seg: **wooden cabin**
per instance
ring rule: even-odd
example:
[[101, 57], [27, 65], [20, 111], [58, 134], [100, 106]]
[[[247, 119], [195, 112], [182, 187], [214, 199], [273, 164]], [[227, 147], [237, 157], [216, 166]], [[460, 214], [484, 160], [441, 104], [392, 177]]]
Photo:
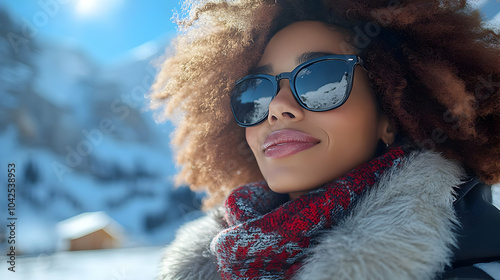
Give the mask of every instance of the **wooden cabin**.
[[101, 212], [86, 212], [63, 221], [62, 221], [57, 225], [57, 229], [59, 237], [59, 250], [77, 251], [80, 250], [88, 250], [111, 249], [123, 247], [125, 241], [123, 228], [115, 221], [104, 212], [100, 211]]

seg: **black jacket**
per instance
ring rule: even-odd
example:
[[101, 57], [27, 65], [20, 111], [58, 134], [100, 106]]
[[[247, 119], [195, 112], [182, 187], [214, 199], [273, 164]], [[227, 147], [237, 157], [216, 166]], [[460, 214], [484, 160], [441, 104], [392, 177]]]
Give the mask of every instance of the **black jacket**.
[[477, 263], [484, 263], [496, 261], [500, 261], [500, 210], [495, 207], [492, 203], [492, 198], [491, 187], [474, 178], [463, 184], [457, 191], [457, 199], [454, 204], [455, 209], [461, 225], [457, 232], [458, 248], [455, 248], [453, 264], [445, 274], [443, 279], [494, 279], [480, 269], [472, 266]]

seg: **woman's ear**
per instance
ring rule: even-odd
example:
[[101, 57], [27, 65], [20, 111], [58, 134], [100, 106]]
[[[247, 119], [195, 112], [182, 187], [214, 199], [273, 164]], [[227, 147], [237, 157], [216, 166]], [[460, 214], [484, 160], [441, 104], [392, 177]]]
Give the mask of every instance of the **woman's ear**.
[[379, 129], [378, 131], [379, 135], [379, 139], [380, 139], [386, 144], [390, 145], [394, 143], [395, 137], [397, 132], [395, 122], [386, 115], [383, 113], [380, 117], [379, 124]]

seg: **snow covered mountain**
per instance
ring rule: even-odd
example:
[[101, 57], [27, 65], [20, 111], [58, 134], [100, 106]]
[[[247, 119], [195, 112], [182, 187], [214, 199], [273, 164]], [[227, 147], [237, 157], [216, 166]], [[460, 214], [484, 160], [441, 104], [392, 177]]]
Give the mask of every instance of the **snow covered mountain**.
[[[154, 78], [155, 70], [148, 62], [163, 51], [165, 42], [161, 40], [156, 49], [149, 48], [149, 52], [136, 50], [121, 63], [111, 66], [98, 65], [74, 47], [33, 40], [33, 48], [23, 49], [16, 57], [10, 47], [3, 31], [0, 37], [2, 63], [0, 69], [3, 84], [0, 93], [2, 119], [0, 123], [0, 155], [1, 167], [13, 162], [16, 166], [16, 216], [18, 220], [18, 252], [29, 254], [49, 253], [54, 250], [57, 240], [55, 228], [57, 222], [86, 211], [104, 211], [126, 229], [130, 243], [147, 245], [164, 244], [171, 240], [176, 227], [187, 219], [194, 217], [199, 209], [201, 196], [193, 194], [186, 188], [172, 189], [172, 178], [176, 172], [169, 143], [172, 124], [156, 124], [151, 113], [146, 110], [145, 97]], [[12, 24], [2, 30], [15, 30], [16, 26]], [[6, 181], [6, 172], [2, 172], [0, 179]], [[6, 210], [6, 203], [2, 199], [0, 206]], [[0, 246], [6, 246], [0, 237]]]

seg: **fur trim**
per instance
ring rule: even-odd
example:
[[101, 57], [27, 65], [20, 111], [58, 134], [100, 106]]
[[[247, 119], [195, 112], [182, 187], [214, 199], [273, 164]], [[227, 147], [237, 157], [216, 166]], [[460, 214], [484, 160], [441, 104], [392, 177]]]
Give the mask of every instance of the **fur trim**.
[[161, 261], [157, 280], [220, 280], [221, 278], [217, 268], [215, 256], [211, 254], [209, 246], [215, 235], [219, 233], [222, 229], [223, 219], [222, 221], [223, 213], [220, 209], [206, 216], [193, 221], [181, 227], [178, 231], [175, 239], [170, 246], [168, 246], [164, 253]]
[[454, 190], [465, 176], [463, 169], [455, 162], [448, 160], [433, 152], [413, 153], [402, 167], [385, 174], [378, 184], [364, 195], [347, 218], [321, 240], [319, 244], [312, 248], [305, 264], [296, 276], [297, 279], [432, 279], [440, 275], [449, 264], [452, 256], [452, 247], [456, 242], [453, 231], [458, 222], [453, 208]]
[[[370, 189], [357, 203], [350, 214], [332, 230], [325, 233], [320, 242], [311, 249], [304, 264], [295, 277], [297, 280], [322, 279], [432, 279], [440, 275], [450, 262], [452, 255], [451, 247], [455, 245], [453, 230], [458, 224], [453, 207], [454, 187], [458, 186], [466, 175], [460, 165], [432, 152], [415, 152], [406, 158], [406, 162], [402, 166], [387, 171], [377, 185]], [[215, 235], [222, 230], [222, 211], [217, 211], [213, 214], [184, 225], [178, 232], [177, 238], [167, 249], [161, 265], [159, 279], [185, 280], [220, 279], [215, 259], [209, 250], [209, 245]]]

